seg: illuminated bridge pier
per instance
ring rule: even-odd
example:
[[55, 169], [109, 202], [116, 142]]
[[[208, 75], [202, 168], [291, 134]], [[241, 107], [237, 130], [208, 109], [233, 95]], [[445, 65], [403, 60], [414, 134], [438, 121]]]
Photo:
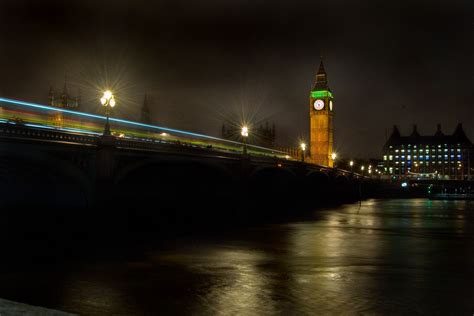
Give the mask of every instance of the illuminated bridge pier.
[[[329, 200], [343, 202], [357, 199], [360, 179], [351, 172], [304, 163], [285, 157], [284, 153], [261, 147], [248, 146], [248, 154], [242, 154], [242, 143], [231, 142], [208, 136], [111, 118], [113, 136], [102, 136], [104, 117], [53, 108], [14, 100], [0, 99], [0, 142], [1, 146], [0, 161], [3, 170], [1, 185], [3, 206], [45, 207], [62, 209], [75, 208], [125, 208], [138, 210], [151, 207], [154, 211], [188, 208], [190, 212], [203, 206], [224, 211], [226, 205], [252, 204], [257, 203], [278, 205], [284, 202], [306, 201], [315, 206]], [[62, 116], [58, 123], [58, 112]]]

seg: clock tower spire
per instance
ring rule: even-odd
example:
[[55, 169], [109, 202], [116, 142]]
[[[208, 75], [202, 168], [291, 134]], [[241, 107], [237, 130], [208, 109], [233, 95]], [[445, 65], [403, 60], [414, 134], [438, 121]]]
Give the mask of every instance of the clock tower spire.
[[324, 166], [333, 167], [333, 160], [332, 156], [333, 152], [333, 117], [334, 113], [333, 102], [333, 96], [328, 85], [327, 74], [325, 70], [322, 57], [321, 58], [320, 66], [316, 75], [316, 79], [310, 92], [309, 102], [310, 108], [310, 147], [311, 161], [316, 164]]

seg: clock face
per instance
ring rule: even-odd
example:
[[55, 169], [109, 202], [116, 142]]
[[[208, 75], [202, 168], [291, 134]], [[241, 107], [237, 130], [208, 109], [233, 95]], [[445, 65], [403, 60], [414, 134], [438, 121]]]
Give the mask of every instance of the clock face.
[[334, 110], [333, 109], [333, 101], [331, 100], [330, 99], [329, 106], [330, 111]]
[[320, 99], [316, 99], [318, 100], [315, 100], [313, 106], [314, 104], [314, 109], [318, 111], [323, 109], [324, 107], [324, 101]]

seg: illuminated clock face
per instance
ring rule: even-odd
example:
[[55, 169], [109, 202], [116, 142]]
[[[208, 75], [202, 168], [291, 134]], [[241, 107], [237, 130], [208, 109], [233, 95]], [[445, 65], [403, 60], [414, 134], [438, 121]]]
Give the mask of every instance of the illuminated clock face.
[[330, 111], [334, 110], [333, 109], [333, 101], [331, 100], [330, 99], [329, 106]]
[[318, 100], [315, 100], [313, 106], [314, 104], [314, 109], [318, 111], [323, 109], [324, 107], [324, 101], [320, 99], [316, 99]]

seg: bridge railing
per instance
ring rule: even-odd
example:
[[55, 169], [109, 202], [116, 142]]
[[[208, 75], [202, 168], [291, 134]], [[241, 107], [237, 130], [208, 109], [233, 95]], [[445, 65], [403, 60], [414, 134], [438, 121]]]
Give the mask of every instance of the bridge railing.
[[34, 124], [19, 124], [12, 122], [8, 122], [0, 120], [0, 137], [28, 139], [32, 139], [44, 141], [51, 141], [60, 142], [77, 143], [89, 145], [97, 145], [97, 136], [93, 136], [85, 134], [68, 132], [70, 133], [64, 133], [63, 131], [51, 129], [39, 128]]

